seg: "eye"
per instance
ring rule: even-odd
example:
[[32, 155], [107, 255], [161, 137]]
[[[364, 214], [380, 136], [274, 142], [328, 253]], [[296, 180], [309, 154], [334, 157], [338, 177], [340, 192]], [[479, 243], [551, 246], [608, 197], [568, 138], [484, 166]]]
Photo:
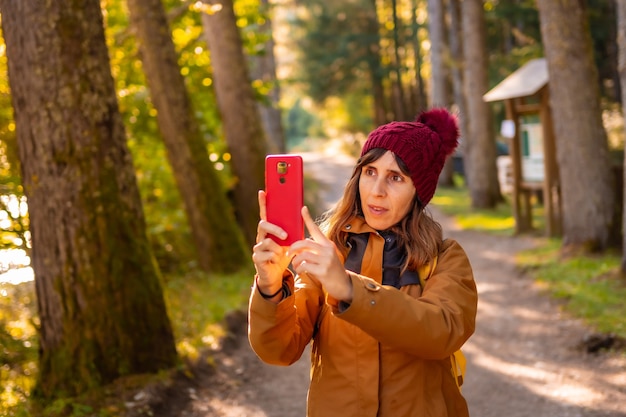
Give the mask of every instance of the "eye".
[[402, 182], [404, 181], [404, 177], [400, 175], [392, 175], [391, 178], [392, 181], [395, 182]]
[[374, 169], [370, 167], [366, 167], [365, 169], [364, 167], [364, 174], [367, 176], [371, 176], [375, 175], [375, 171]]

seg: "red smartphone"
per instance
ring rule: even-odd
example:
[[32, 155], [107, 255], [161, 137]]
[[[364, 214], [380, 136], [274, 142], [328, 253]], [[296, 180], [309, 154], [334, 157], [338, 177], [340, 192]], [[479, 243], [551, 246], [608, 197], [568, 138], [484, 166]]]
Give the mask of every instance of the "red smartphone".
[[275, 154], [266, 156], [265, 165], [266, 216], [268, 221], [281, 227], [288, 233], [288, 237], [284, 240], [272, 235], [269, 236], [282, 246], [289, 246], [293, 243], [304, 238], [304, 222], [301, 215], [301, 209], [304, 205], [303, 190], [303, 161], [301, 156], [289, 154]]

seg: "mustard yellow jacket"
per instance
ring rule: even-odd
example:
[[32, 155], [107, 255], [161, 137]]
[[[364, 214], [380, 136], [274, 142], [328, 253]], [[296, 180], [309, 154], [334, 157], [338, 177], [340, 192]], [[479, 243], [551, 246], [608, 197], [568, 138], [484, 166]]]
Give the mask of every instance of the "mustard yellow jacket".
[[477, 292], [470, 263], [464, 251], [456, 241], [447, 238], [433, 273], [426, 283], [423, 293], [420, 285], [407, 285], [400, 289], [381, 285], [383, 238], [357, 217], [348, 227], [351, 233], [371, 233], [363, 259], [360, 274], [349, 273], [353, 286], [353, 301], [347, 309], [340, 311], [337, 301], [327, 296], [319, 285], [305, 275], [294, 280], [291, 275], [285, 277], [292, 293], [277, 305], [265, 300], [254, 285], [249, 302], [249, 341], [256, 354], [265, 362], [277, 365], [290, 365], [299, 359], [309, 342], [313, 340], [311, 355], [311, 379], [307, 403], [307, 417], [461, 417], [469, 415], [466, 402], [454, 381], [449, 356], [463, 345], [474, 331], [477, 305]]

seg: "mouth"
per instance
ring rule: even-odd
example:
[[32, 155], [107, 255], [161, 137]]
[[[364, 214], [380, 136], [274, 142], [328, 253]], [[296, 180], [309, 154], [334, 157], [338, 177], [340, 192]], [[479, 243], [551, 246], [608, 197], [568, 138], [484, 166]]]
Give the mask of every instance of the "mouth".
[[371, 214], [379, 216], [382, 215], [388, 211], [386, 208], [379, 206], [371, 205], [367, 205], [368, 209]]

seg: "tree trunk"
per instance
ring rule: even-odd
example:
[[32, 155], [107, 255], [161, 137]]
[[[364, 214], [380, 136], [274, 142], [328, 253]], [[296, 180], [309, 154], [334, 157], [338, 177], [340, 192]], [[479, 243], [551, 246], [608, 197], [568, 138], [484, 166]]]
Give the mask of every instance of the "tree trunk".
[[403, 89], [402, 80], [402, 63], [399, 51], [401, 47], [399, 37], [399, 32], [404, 29], [399, 27], [397, 4], [397, 0], [391, 0], [392, 5], [393, 37], [393, 76], [391, 81], [392, 83], [392, 96], [394, 107], [395, 120], [408, 120], [412, 119], [411, 115], [406, 114], [406, 106]]
[[[451, 73], [454, 102], [458, 108], [458, 113], [464, 116], [467, 112], [467, 107], [465, 103], [465, 97], [463, 93], [463, 43], [462, 20], [460, 12], [460, 0], [448, 0], [448, 7], [450, 18], [449, 37], [451, 64]], [[459, 122], [461, 137], [464, 137], [467, 130], [466, 125], [467, 121], [463, 116]]]
[[204, 271], [229, 272], [238, 271], [249, 256], [223, 186], [211, 162], [181, 74], [174, 45], [171, 39], [164, 8], [159, 0], [128, 0], [131, 24], [139, 41], [142, 61], [154, 106], [157, 111], [157, 120], [165, 143], [170, 164], [182, 197], [198, 255], [199, 265]]
[[[621, 92], [622, 108], [626, 120], [626, 0], [617, 0], [617, 38], [618, 70], [621, 87]], [[626, 275], [626, 152], [624, 152], [623, 169], [623, 185], [624, 189], [623, 193], [622, 210], [622, 251], [621, 268], [622, 274]]]
[[[456, 112], [460, 115], [459, 122], [460, 137], [462, 138], [466, 136], [467, 127], [466, 129], [467, 121], [465, 117], [467, 112], [467, 108], [463, 91], [463, 58], [462, 25], [460, 11], [460, 0], [448, 0], [448, 13], [450, 17], [449, 32], [450, 62], [450, 69], [452, 85], [452, 90], [453, 102], [456, 106]], [[449, 170], [449, 183], [444, 185], [454, 186], [454, 160], [452, 155], [447, 160], [444, 166], [444, 171]], [[440, 175], [440, 180], [445, 177]]]
[[430, 42], [431, 84], [430, 104], [432, 107], [449, 106], [448, 77], [448, 70], [445, 61], [447, 46], [445, 35], [445, 29], [444, 10], [442, 0], [428, 0], [428, 30]]
[[387, 123], [389, 119], [387, 112], [388, 108], [385, 97], [385, 92], [383, 84], [383, 71], [381, 65], [379, 25], [376, 4], [376, 0], [370, 0], [366, 2], [367, 8], [368, 25], [367, 26], [371, 41], [369, 46], [368, 65], [372, 84], [374, 125], [377, 126]]
[[465, 118], [467, 130], [464, 140], [464, 168], [472, 206], [476, 208], [494, 208], [502, 199], [497, 178], [496, 155], [496, 146], [493, 133], [491, 108], [483, 100], [483, 95], [488, 91], [488, 86], [485, 21], [482, 0], [462, 0], [462, 26], [464, 45], [464, 89], [467, 113], [460, 116]]
[[538, 2], [541, 30], [550, 76], [550, 98], [560, 175], [563, 229], [563, 245], [576, 247], [586, 250], [602, 250], [608, 245], [613, 224], [614, 206], [615, 200], [606, 133], [603, 127], [601, 116], [599, 88], [596, 82], [598, 76], [592, 55], [592, 43], [585, 12], [581, 2], [569, 0], [554, 2]]
[[415, 101], [414, 113], [418, 113], [428, 107], [427, 99], [426, 96], [425, 83], [421, 73], [422, 67], [422, 56], [421, 43], [419, 39], [419, 26], [417, 12], [418, 8], [418, 4], [417, 0], [413, 0], [411, 7], [412, 9], [411, 16], [412, 24], [414, 28], [412, 32], [412, 38], [415, 67], [415, 82], [414, 103]]
[[[607, 57], [606, 61], [608, 68], [606, 78], [611, 81], [612, 86], [606, 86], [606, 94], [610, 97], [611, 101], [620, 102], [622, 96], [621, 85], [618, 66], [619, 56], [618, 58], [617, 33], [617, 19], [609, 21], [608, 30], [608, 36], [609, 40], [606, 44], [606, 53]], [[616, 2], [610, 1], [606, 3], [606, 10], [605, 12], [607, 16], [613, 16], [617, 15], [617, 9], [619, 0], [614, 1]]]
[[[446, 27], [445, 20], [444, 6], [442, 0], [428, 0], [428, 24], [429, 36], [431, 44], [430, 52], [431, 68], [431, 106], [436, 107], [444, 106], [448, 107], [450, 103], [448, 68], [446, 61], [448, 56], [448, 47], [445, 32]], [[438, 183], [439, 186], [454, 186], [452, 157], [448, 157], [444, 166], [439, 176]]]
[[202, 14], [204, 32], [209, 46], [214, 78], [214, 87], [223, 122], [224, 133], [232, 158], [232, 168], [235, 178], [234, 197], [237, 219], [243, 230], [248, 243], [251, 247], [255, 242], [259, 215], [257, 201], [257, 191], [264, 188], [264, 158], [267, 152], [266, 142], [250, 81], [247, 65], [243, 51], [241, 37], [236, 22], [232, 0], [205, 0], [206, 12]]
[[125, 142], [125, 131], [118, 109], [105, 40], [99, 1], [71, 2], [32, 2], [1, 0], [0, 7], [7, 50], [9, 80], [12, 94], [24, 188], [28, 199], [32, 240], [32, 259], [40, 321], [40, 347], [38, 393], [46, 397], [73, 396], [126, 374], [154, 372], [173, 366], [176, 361], [175, 344], [163, 297], [157, 266], [150, 251], [138, 188], [130, 154]]
[[259, 27], [259, 32], [263, 33], [269, 39], [265, 42], [262, 54], [250, 57], [251, 76], [252, 80], [258, 80], [271, 86], [265, 100], [257, 105], [264, 130], [265, 136], [268, 140], [268, 153], [284, 153], [286, 150], [286, 143], [282, 123], [281, 112], [279, 103], [280, 99], [280, 90], [276, 72], [276, 64], [274, 52], [274, 44], [272, 22], [270, 18], [271, 7], [268, 0], [261, 0], [263, 11], [265, 17], [264, 21]]

